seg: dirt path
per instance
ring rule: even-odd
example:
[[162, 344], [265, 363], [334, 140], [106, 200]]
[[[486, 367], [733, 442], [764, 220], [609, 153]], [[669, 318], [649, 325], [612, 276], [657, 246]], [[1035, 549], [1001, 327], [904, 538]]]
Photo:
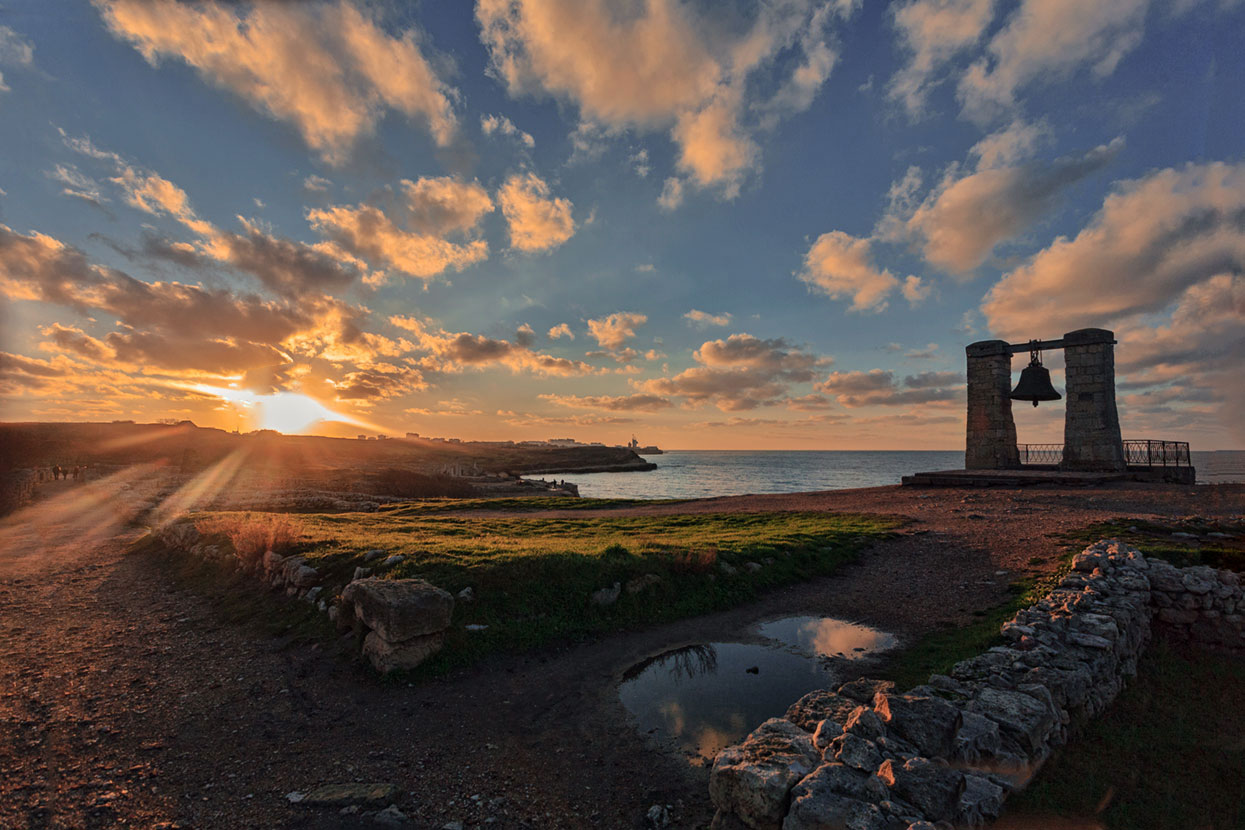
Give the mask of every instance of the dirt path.
[[629, 727], [615, 690], [623, 671], [644, 657], [679, 645], [741, 636], [758, 619], [811, 612], [864, 620], [907, 637], [999, 602], [1015, 574], [1053, 562], [1059, 533], [1115, 516], [1240, 515], [1245, 508], [1245, 488], [1120, 488], [1080, 491], [875, 490], [715, 500], [633, 512], [819, 509], [891, 513], [913, 518], [908, 534], [877, 549], [836, 576], [777, 591], [746, 607], [562, 650], [495, 660], [442, 681], [415, 687], [383, 683], [361, 668], [221, 620], [207, 599], [181, 590], [153, 561], [123, 552], [136, 532], [121, 523], [128, 482], [117, 479], [86, 485], [64, 485], [41, 504], [0, 523], [0, 769], [0, 827], [375, 827], [369, 819], [289, 805], [284, 794], [330, 781], [392, 781], [402, 790], [398, 805], [416, 827], [440, 828], [448, 821], [503, 827], [638, 827], [651, 803], [673, 803], [676, 826], [701, 827], [709, 818], [704, 771], [650, 747]]

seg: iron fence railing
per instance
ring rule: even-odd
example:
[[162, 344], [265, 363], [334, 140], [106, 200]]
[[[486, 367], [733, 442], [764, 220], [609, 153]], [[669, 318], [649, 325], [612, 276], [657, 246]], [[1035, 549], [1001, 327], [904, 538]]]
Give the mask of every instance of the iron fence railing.
[[[1160, 467], [1191, 467], [1190, 451], [1188, 442], [1131, 439], [1122, 441], [1126, 464], [1133, 466]], [[1062, 463], [1064, 444], [1017, 444], [1019, 460], [1022, 465], [1056, 465]]]
[[1063, 444], [1019, 444], [1017, 447], [1021, 464], [1045, 465], [1058, 464], [1062, 461], [1063, 451]]
[[1124, 440], [1126, 464], [1155, 467], [1160, 466], [1164, 467], [1171, 466], [1178, 467], [1191, 465], [1189, 444], [1185, 442], [1146, 440]]

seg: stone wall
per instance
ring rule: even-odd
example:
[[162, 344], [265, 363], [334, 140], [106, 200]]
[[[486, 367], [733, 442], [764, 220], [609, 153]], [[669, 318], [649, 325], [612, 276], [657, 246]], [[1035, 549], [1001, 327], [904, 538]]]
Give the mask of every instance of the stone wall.
[[1019, 613], [1001, 628], [1006, 642], [901, 695], [886, 681], [858, 680], [804, 696], [783, 717], [766, 721], [741, 744], [722, 750], [709, 778], [717, 829], [788, 830], [933, 830], [935, 824], [976, 827], [997, 818], [1008, 793], [1023, 786], [1070, 731], [1105, 709], [1115, 699], [1155, 630], [1220, 648], [1245, 651], [1242, 594], [1237, 573], [1201, 567], [1179, 569], [1112, 540], [1102, 540], [1075, 556], [1072, 572], [1042, 600]]
[[1064, 337], [1066, 400], [1064, 450], [1061, 467], [1068, 470], [1124, 471], [1126, 466], [1115, 395], [1114, 354], [1114, 333], [1100, 329], [1084, 329], [1066, 333]]
[[1016, 434], [1011, 405], [1011, 353], [1005, 340], [977, 342], [966, 347], [967, 363], [967, 425], [965, 465], [967, 469], [1006, 469], [1020, 467]]
[[165, 548], [248, 573], [266, 581], [270, 587], [311, 603], [342, 631], [354, 631], [363, 656], [381, 673], [414, 668], [441, 649], [451, 620], [455, 597], [421, 579], [388, 579], [371, 576], [373, 569], [382, 570], [402, 562], [404, 556], [380, 550], [369, 551], [364, 558], [374, 565], [356, 568], [354, 578], [345, 585], [332, 586], [303, 556], [282, 556], [270, 550], [253, 563], [240, 558], [229, 544], [207, 544], [191, 521], [177, 521], [154, 530], [156, 538]]

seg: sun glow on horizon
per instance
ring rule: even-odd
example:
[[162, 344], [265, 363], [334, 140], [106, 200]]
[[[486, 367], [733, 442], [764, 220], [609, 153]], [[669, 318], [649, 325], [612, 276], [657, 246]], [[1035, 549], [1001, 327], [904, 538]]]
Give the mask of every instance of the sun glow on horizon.
[[315, 398], [302, 393], [285, 391], [269, 394], [259, 394], [249, 390], [196, 385], [196, 391], [215, 396], [235, 407], [241, 414], [245, 413], [251, 427], [258, 429], [270, 429], [286, 434], [302, 433], [317, 424], [328, 421], [338, 421], [374, 430], [379, 428], [368, 422], [334, 410]]

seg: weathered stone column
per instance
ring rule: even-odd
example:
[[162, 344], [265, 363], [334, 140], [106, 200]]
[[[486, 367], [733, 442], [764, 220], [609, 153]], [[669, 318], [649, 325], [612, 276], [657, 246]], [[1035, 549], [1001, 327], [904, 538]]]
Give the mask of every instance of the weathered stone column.
[[1083, 329], [1064, 334], [1066, 393], [1065, 434], [1062, 468], [1070, 470], [1124, 471], [1126, 467], [1115, 396], [1114, 360], [1113, 347], [1115, 342], [1113, 332], [1100, 329]]
[[974, 343], [967, 346], [967, 428], [965, 465], [967, 469], [1005, 469], [1020, 467], [1011, 404], [1011, 353], [1006, 341], [994, 340]]

